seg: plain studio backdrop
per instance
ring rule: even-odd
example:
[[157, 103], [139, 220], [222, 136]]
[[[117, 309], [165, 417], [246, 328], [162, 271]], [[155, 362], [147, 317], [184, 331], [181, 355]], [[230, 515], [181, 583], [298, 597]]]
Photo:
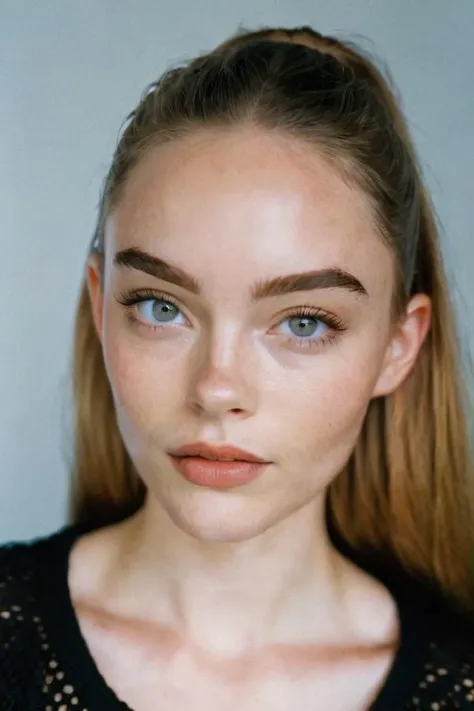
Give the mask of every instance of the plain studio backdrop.
[[443, 228], [443, 243], [466, 341], [473, 351], [474, 317], [469, 307], [473, 292], [474, 246], [474, 51], [474, 0], [195, 0], [41, 0], [0, 0], [0, 468], [0, 541], [39, 536], [65, 524], [71, 441], [69, 384], [73, 318], [87, 247], [93, 231], [99, 192], [123, 120], [137, 102], [143, 88], [170, 65], [213, 47], [242, 26], [252, 29], [265, 25], [311, 25], [320, 31], [352, 39], [388, 63], [401, 97]]

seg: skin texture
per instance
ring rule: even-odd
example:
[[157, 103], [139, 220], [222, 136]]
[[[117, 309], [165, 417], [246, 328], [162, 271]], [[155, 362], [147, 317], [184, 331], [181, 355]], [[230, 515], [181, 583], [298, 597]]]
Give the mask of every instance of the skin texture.
[[[370, 204], [360, 191], [346, 183], [320, 153], [285, 137], [242, 126], [233, 130], [207, 130], [150, 150], [131, 174], [118, 204], [106, 223], [104, 280], [102, 284], [96, 256], [88, 262], [88, 280], [92, 306], [124, 442], [149, 491], [145, 508], [129, 521], [81, 538], [71, 556], [70, 587], [83, 633], [101, 672], [116, 692], [138, 711], [157, 707], [157, 698], [174, 708], [271, 709], [310, 708], [316, 698], [325, 709], [366, 708], [390, 666], [397, 637], [397, 612], [387, 590], [339, 555], [328, 541], [323, 514], [325, 491], [350, 456], [371, 398], [393, 392], [409, 374], [430, 325], [430, 301], [424, 294], [413, 297], [400, 324], [389, 321], [394, 269], [391, 253], [376, 232]], [[173, 470], [167, 451], [196, 440], [239, 446], [272, 462], [261, 477], [239, 489], [219, 490], [193, 485]], [[273, 277], [328, 268], [346, 270], [361, 282], [367, 295], [343, 288], [316, 289], [251, 301], [250, 292], [256, 283]], [[200, 296], [135, 269], [113, 264], [118, 251], [138, 248], [180, 268], [203, 285]], [[156, 299], [171, 298], [178, 308], [163, 322], [163, 301], [124, 307], [119, 301], [137, 289], [153, 291]], [[303, 305], [319, 311], [303, 336], [297, 313]], [[343, 330], [338, 332], [322, 322], [328, 313]]]

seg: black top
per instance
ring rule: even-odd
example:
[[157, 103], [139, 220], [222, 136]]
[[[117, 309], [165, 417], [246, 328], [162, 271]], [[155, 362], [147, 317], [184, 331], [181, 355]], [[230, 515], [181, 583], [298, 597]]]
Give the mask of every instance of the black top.
[[[68, 528], [46, 539], [0, 547], [0, 711], [130, 711], [129, 707], [118, 699], [100, 674], [81, 634], [71, 601], [67, 581], [70, 548], [82, 531], [78, 528]], [[454, 614], [432, 593], [405, 578], [378, 574], [379, 578], [391, 592], [398, 605], [401, 633], [401, 642], [391, 670], [381, 691], [370, 711], [408, 710], [437, 711], [456, 709], [474, 709], [474, 631], [471, 623]]]

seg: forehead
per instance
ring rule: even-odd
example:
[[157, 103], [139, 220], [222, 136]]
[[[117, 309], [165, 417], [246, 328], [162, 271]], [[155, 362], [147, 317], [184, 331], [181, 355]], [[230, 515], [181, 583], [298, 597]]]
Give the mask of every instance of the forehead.
[[129, 177], [118, 204], [106, 223], [106, 243], [114, 251], [136, 246], [180, 266], [207, 282], [220, 274], [232, 288], [244, 280], [335, 266], [348, 269], [374, 290], [387, 283], [392, 271], [392, 256], [378, 235], [370, 203], [361, 191], [344, 180], [323, 154], [291, 138], [247, 128], [236, 130], [206, 130], [154, 148], [141, 160]]

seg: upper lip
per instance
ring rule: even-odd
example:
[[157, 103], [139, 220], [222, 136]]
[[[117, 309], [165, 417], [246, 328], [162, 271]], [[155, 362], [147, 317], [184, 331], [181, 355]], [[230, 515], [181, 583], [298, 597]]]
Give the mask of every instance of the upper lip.
[[215, 460], [235, 460], [264, 463], [267, 461], [256, 455], [233, 446], [229, 445], [222, 445], [218, 446], [202, 442], [197, 442], [184, 445], [173, 451], [172, 455], [181, 457], [194, 456]]

